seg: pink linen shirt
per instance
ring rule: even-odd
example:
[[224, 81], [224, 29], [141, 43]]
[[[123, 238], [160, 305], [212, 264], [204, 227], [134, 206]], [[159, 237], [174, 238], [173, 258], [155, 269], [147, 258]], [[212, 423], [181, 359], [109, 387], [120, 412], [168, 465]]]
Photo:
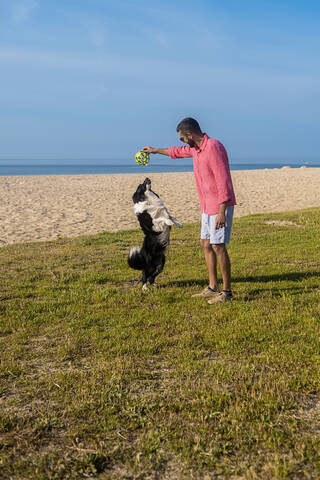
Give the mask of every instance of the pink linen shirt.
[[211, 138], [205, 134], [199, 147], [195, 147], [185, 146], [168, 148], [168, 153], [172, 159], [180, 158], [193, 157], [193, 161], [196, 184], [201, 209], [203, 213], [211, 215], [217, 214], [221, 203], [228, 201], [227, 206], [231, 206], [236, 205], [236, 201], [231, 176], [227, 153], [222, 143], [215, 139]]

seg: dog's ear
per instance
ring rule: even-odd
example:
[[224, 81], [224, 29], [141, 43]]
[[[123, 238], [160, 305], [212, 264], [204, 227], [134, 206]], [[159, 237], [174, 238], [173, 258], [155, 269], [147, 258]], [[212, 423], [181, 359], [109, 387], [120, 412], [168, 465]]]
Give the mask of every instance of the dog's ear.
[[143, 201], [146, 200], [145, 194], [146, 188], [147, 187], [143, 184], [140, 184], [137, 188], [136, 192], [134, 193], [132, 197], [133, 203], [138, 203]]
[[150, 189], [151, 192], [158, 198], [160, 198], [158, 194], [157, 194], [152, 190]]

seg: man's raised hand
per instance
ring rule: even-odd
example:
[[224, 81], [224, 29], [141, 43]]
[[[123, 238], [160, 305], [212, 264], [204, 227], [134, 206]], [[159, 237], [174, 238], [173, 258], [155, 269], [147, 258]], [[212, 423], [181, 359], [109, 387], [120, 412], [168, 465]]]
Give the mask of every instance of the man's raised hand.
[[150, 146], [146, 146], [141, 150], [144, 154], [145, 153], [151, 154], [149, 153], [155, 154], [159, 154], [163, 155], [170, 156], [167, 148], [165, 149], [158, 148], [154, 148]]
[[158, 150], [150, 146], [145, 146], [141, 151], [144, 153], [156, 153], [156, 150]]

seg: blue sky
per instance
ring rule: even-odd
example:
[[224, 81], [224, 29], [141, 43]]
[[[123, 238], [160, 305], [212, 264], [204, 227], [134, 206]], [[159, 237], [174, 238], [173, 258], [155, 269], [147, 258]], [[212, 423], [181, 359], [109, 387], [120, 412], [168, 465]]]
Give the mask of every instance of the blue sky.
[[274, 0], [240, 0], [156, 1], [150, 0], [0, 0], [0, 158], [3, 164], [8, 159], [101, 159], [130, 159], [140, 147], [148, 144], [161, 147], [179, 144], [175, 130], [177, 123], [186, 116], [195, 116], [205, 132], [225, 143], [231, 159], [270, 159], [293, 158], [305, 160], [319, 159], [320, 67], [320, 1]]

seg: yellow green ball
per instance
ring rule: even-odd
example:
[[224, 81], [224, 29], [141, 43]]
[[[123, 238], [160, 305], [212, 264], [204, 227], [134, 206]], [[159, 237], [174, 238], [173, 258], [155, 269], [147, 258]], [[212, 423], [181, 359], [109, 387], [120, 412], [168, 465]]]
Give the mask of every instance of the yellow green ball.
[[140, 165], [144, 166], [148, 165], [148, 164], [150, 160], [150, 154], [145, 152], [140, 151], [136, 153], [135, 158], [136, 162]]

